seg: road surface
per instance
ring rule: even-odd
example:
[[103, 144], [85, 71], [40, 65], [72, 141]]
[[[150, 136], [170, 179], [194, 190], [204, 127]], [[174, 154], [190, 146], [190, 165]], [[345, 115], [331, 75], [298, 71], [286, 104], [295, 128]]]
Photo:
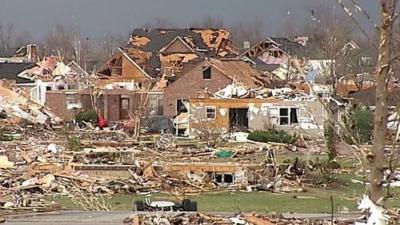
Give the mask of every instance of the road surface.
[[93, 212], [71, 211], [62, 211], [62, 212], [40, 215], [21, 216], [12, 218], [8, 218], [6, 224], [15, 225], [122, 225], [123, 219], [130, 216], [134, 212]]
[[[30, 215], [13, 217], [7, 218], [7, 224], [16, 225], [122, 225], [124, 218], [128, 217], [134, 214], [136, 212], [128, 211], [97, 212], [75, 211], [60, 211], [62, 212], [47, 213], [36, 215]], [[310, 214], [296, 213], [292, 214], [286, 213], [282, 215], [287, 218], [303, 218], [326, 219], [330, 219], [331, 215], [327, 214]], [[360, 214], [335, 214], [333, 218], [350, 219], [354, 219], [360, 216]], [[233, 216], [233, 213], [207, 213], [210, 214], [226, 216]], [[148, 214], [156, 214], [156, 212], [142, 212]], [[171, 213], [169, 212], [158, 212], [161, 213]], [[177, 213], [182, 213], [180, 212], [174, 212]]]

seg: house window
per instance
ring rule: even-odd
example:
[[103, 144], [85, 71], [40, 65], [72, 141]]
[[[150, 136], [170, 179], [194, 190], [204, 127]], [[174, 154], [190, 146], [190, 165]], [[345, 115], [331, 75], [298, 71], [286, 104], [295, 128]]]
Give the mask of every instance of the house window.
[[211, 67], [206, 67], [204, 68], [203, 69], [203, 79], [207, 79], [207, 80], [211, 79]]
[[52, 90], [51, 86], [46, 86], [46, 91], [51, 91]]
[[160, 115], [160, 117], [163, 113], [162, 102], [162, 95], [156, 94], [149, 94], [149, 107], [151, 111], [151, 115]]
[[181, 113], [186, 113], [188, 112], [188, 108], [186, 106], [188, 103], [189, 102], [185, 99], [177, 99], [177, 114], [175, 115], [179, 115]]
[[124, 110], [129, 110], [129, 97], [127, 96], [123, 96], [122, 94], [121, 99], [121, 109]]
[[286, 108], [280, 108], [279, 111], [279, 125], [290, 125], [297, 124], [299, 123], [298, 118], [298, 108], [293, 108], [287, 107], [289, 108], [284, 107]]
[[216, 117], [216, 108], [214, 107], [206, 107], [206, 118], [209, 119], [215, 119]]
[[234, 174], [223, 174], [215, 173], [214, 176], [214, 181], [220, 185], [222, 184], [222, 186], [226, 186], [234, 183], [235, 179]]
[[71, 104], [75, 104], [77, 103], [76, 100], [76, 94], [72, 93], [66, 93], [66, 103], [67, 105]]
[[279, 113], [279, 124], [282, 125], [289, 125], [289, 109], [287, 108], [280, 108]]

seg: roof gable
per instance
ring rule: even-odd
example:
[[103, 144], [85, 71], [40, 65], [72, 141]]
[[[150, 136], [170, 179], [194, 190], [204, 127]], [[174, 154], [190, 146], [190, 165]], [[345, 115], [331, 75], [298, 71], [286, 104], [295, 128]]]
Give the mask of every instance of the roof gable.
[[256, 44], [249, 49], [242, 53], [241, 56], [254, 57], [258, 56], [272, 48], [277, 49], [283, 52], [288, 55], [298, 57], [305, 57], [307, 53], [307, 49], [302, 45], [298, 43], [285, 38], [284, 38], [269, 37], [264, 40]]
[[171, 53], [193, 53], [195, 52], [181, 37], [177, 36], [166, 46], [159, 51], [162, 53], [168, 54]]

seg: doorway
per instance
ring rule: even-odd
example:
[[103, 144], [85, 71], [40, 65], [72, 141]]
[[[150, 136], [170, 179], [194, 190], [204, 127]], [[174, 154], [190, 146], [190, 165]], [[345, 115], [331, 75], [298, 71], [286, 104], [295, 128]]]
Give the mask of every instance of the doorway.
[[233, 109], [229, 109], [229, 127], [230, 131], [244, 131], [248, 130], [248, 108], [231, 108]]

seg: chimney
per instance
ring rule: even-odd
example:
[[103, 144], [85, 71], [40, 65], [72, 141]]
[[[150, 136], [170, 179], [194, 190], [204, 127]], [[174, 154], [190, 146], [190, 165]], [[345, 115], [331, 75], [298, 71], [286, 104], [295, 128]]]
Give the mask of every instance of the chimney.
[[29, 44], [28, 46], [27, 44], [27, 61], [30, 62], [37, 62], [38, 56], [37, 45], [33, 44]]
[[251, 46], [249, 41], [244, 41], [243, 44], [243, 48], [246, 49], [250, 49]]

